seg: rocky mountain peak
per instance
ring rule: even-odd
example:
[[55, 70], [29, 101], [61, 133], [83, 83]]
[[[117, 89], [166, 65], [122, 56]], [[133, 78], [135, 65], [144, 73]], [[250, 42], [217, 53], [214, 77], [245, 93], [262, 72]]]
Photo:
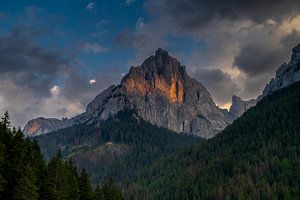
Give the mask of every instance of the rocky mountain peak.
[[57, 128], [58, 127], [62, 127], [63, 123], [65, 120], [61, 120], [53, 118], [47, 118], [39, 117], [35, 119], [29, 121], [24, 128], [24, 133], [29, 136], [34, 135], [39, 135], [44, 133], [45, 132], [49, 132]]
[[[207, 138], [212, 137], [227, 126], [231, 121], [230, 117], [214, 103], [209, 93], [203, 85], [195, 80], [189, 77], [184, 66], [181, 65], [179, 61], [168, 54], [168, 52], [162, 49], [158, 49], [155, 54], [149, 57], [139, 66], [130, 68], [129, 73], [124, 76], [119, 85], [110, 87], [99, 94], [95, 98], [87, 107], [86, 112], [67, 121], [62, 124], [69, 126], [80, 123], [97, 121], [101, 122], [121, 111], [127, 109], [134, 109], [139, 117], [157, 126], [167, 128], [178, 133], [183, 132]], [[61, 125], [54, 130], [60, 129]]]
[[297, 45], [297, 46], [292, 49], [291, 63], [294, 64], [294, 65], [299, 63], [300, 59], [300, 44]]
[[276, 72], [276, 76], [267, 84], [263, 91], [262, 95], [258, 97], [258, 100], [260, 100], [267, 95], [277, 90], [290, 85], [294, 83], [295, 82], [300, 81], [300, 44], [297, 45], [297, 46], [293, 48], [292, 53], [291, 59], [289, 63], [285, 63], [280, 66]]
[[235, 104], [243, 101], [242, 98], [236, 95], [233, 95], [232, 98], [232, 104]]
[[180, 64], [175, 58], [169, 56], [168, 52], [160, 48], [155, 52], [155, 55], [150, 57], [145, 60], [141, 66], [137, 67], [131, 67], [130, 72], [122, 79], [122, 84], [128, 92], [133, 93], [138, 93], [144, 96], [147, 94], [154, 92], [159, 92], [163, 94], [171, 102], [176, 103], [174, 102], [181, 103], [184, 101], [184, 85], [187, 78], [185, 67]]
[[250, 108], [256, 105], [256, 99], [251, 99], [246, 101], [241, 98], [241, 97], [234, 95], [232, 97], [232, 104], [229, 110], [229, 113], [233, 120], [238, 118], [239, 117], [246, 111]]

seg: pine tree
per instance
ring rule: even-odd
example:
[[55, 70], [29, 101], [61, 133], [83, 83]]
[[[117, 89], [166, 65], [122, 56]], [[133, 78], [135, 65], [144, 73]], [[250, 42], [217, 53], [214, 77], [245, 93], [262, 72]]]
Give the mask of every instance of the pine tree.
[[[3, 170], [3, 166], [5, 159], [4, 161], [5, 148], [4, 144], [1, 141], [0, 139], [0, 195], [4, 188], [4, 185], [5, 181], [3, 175], [2, 177]], [[1, 129], [2, 129], [0, 126], [0, 131], [1, 133]], [[1, 199], [1, 194], [0, 197]]]
[[63, 186], [63, 165], [60, 152], [56, 156], [52, 158], [47, 167], [47, 176], [44, 185], [44, 193], [42, 194], [42, 198], [47, 199], [63, 199], [62, 184]]
[[6, 111], [1, 119], [2, 120], [1, 123], [2, 127], [3, 125], [4, 131], [6, 129], [10, 129], [11, 124], [9, 115], [8, 111]]
[[93, 200], [105, 200], [104, 193], [103, 194], [103, 189], [101, 187], [97, 186], [93, 193]]
[[27, 165], [24, 172], [23, 176], [17, 180], [17, 183], [13, 193], [13, 199], [16, 200], [37, 200], [38, 198], [38, 189], [36, 185], [36, 179], [35, 175], [33, 171], [29, 165]]
[[106, 200], [123, 200], [123, 199], [120, 189], [117, 187], [112, 179], [110, 179], [103, 187], [103, 191], [105, 199]]
[[78, 179], [79, 179], [76, 167], [73, 164], [71, 160], [67, 161], [69, 162], [65, 162], [64, 166], [65, 170], [65, 174], [64, 176], [66, 180], [65, 181], [66, 185], [65, 183], [64, 189], [65, 197], [66, 199], [79, 200], [80, 196], [79, 190]]
[[77, 200], [81, 199], [88, 200], [92, 199], [92, 190], [88, 175], [84, 169], [79, 178], [76, 168], [71, 161], [67, 162], [63, 161], [60, 150], [56, 156], [52, 158], [48, 165], [46, 164], [39, 147], [36, 141], [32, 141], [29, 139], [25, 139], [22, 131], [10, 127], [10, 121], [8, 113], [6, 111], [0, 122], [0, 200], [9, 200], [13, 199], [20, 200], [70, 200], [68, 199]]
[[79, 180], [79, 186], [80, 200], [91, 200], [92, 198], [92, 190], [91, 183], [90, 183], [88, 175], [85, 169], [83, 169], [80, 175]]

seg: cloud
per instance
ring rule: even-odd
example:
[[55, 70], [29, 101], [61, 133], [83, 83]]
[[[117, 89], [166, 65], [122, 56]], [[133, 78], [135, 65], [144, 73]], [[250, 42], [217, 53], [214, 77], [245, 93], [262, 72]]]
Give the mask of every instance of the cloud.
[[246, 73], [248, 77], [262, 76], [262, 74], [266, 75], [267, 74], [269, 75], [267, 79], [269, 79], [274, 73], [281, 63], [287, 62], [291, 53], [291, 49], [295, 46], [300, 42], [300, 31], [293, 29], [282, 31], [282, 25], [275, 27], [263, 27], [258, 30], [253, 31], [249, 32], [248, 41], [246, 42], [240, 43], [240, 49], [239, 53], [235, 57], [234, 66]]
[[109, 49], [105, 47], [104, 47], [101, 45], [97, 43], [95, 43], [85, 42], [81, 44], [79, 48], [80, 49], [85, 52], [88, 53], [92, 53], [96, 54], [105, 52]]
[[89, 83], [90, 79], [87, 74], [83, 72], [85, 70], [84, 66], [78, 62], [74, 58], [59, 50], [49, 50], [39, 45], [35, 40], [47, 33], [38, 31], [33, 31], [25, 26], [17, 26], [9, 32], [0, 36], [0, 112], [9, 111], [12, 117], [14, 125], [23, 126], [30, 119], [41, 116], [48, 117], [70, 117], [83, 112], [87, 103], [95, 97], [100, 92], [111, 84], [117, 83], [121, 78], [119, 70], [113, 70], [102, 72], [95, 71], [93, 74], [94, 78], [97, 82], [93, 83], [93, 88]]
[[54, 80], [58, 74], [65, 74], [68, 70], [68, 66], [70, 62], [69, 58], [61, 56], [61, 52], [57, 51], [49, 51], [42, 48], [34, 43], [33, 38], [36, 37], [36, 33], [28, 30], [23, 26], [16, 26], [11, 32], [4, 36], [0, 37], [0, 75], [5, 77], [14, 76], [13, 82], [17, 86], [26, 87], [32, 90], [40, 96], [47, 96], [50, 94], [48, 89], [51, 84]]
[[55, 85], [50, 89], [51, 94], [54, 96], [58, 96], [60, 93], [61, 88], [59, 86]]
[[95, 79], [91, 79], [90, 81], [89, 79], [89, 84], [92, 85], [96, 83], [96, 80]]
[[100, 20], [96, 25], [98, 27], [102, 27], [102, 26], [110, 23], [110, 20], [104, 19]]
[[126, 5], [127, 4], [130, 4], [136, 1], [137, 0], [125, 0]]
[[290, 33], [281, 39], [281, 43], [288, 49], [290, 49], [296, 45], [294, 44], [296, 44], [300, 43], [300, 31], [299, 31], [295, 29], [293, 29]]
[[142, 63], [144, 59], [150, 55], [152, 55], [155, 50], [159, 48], [165, 48], [168, 46], [168, 42], [164, 38], [167, 31], [170, 31], [169, 26], [165, 26], [165, 21], [161, 19], [153, 21], [148, 23], [142, 18], [138, 18], [136, 22], [135, 31], [126, 29], [118, 33], [114, 40], [116, 45], [122, 48], [135, 48], [137, 53], [135, 57], [128, 62], [128, 65], [138, 65]]
[[87, 4], [86, 9], [87, 10], [91, 10], [95, 9], [96, 5], [96, 3], [95, 2], [91, 2]]
[[263, 73], [267, 73], [271, 74], [278, 68], [279, 64], [286, 60], [286, 49], [279, 47], [278, 49], [276, 46], [272, 46], [272, 44], [260, 43], [253, 43], [251, 44], [247, 44], [242, 47], [240, 52], [238, 54], [235, 59], [234, 65], [244, 72], [249, 76], [257, 76]]
[[227, 100], [231, 98], [233, 94], [237, 94], [239, 91], [239, 89], [236, 83], [232, 79], [229, 74], [225, 73], [219, 69], [196, 69], [198, 70], [191, 75], [197, 80], [204, 84], [204, 85], [212, 95], [213, 99], [215, 99], [217, 104], [219, 105], [223, 105], [229, 102]]
[[[215, 69], [219, 70], [230, 77], [231, 81], [224, 81], [224, 86], [234, 91], [236, 84], [238, 87], [237, 94], [245, 98], [254, 98], [259, 95], [264, 86], [274, 75], [276, 70], [282, 62], [288, 62], [292, 47], [299, 43], [300, 12], [300, 2], [295, 0], [280, 1], [266, 0], [243, 1], [235, 0], [224, 1], [218, 0], [190, 0], [184, 1], [178, 0], [148, 1], [145, 2], [144, 6], [148, 13], [155, 19], [149, 22], [144, 22], [144, 27], [153, 27], [146, 30], [146, 35], [149, 36], [158, 30], [160, 34], [152, 35], [152, 40], [158, 44], [161, 39], [168, 49], [169, 45], [167, 38], [171, 35], [177, 37], [185, 37], [194, 40], [195, 46], [189, 53], [185, 53], [184, 60], [188, 70], [191, 75], [196, 77], [201, 82], [207, 82], [206, 86], [213, 94], [215, 102], [230, 101], [229, 95], [222, 94], [222, 90], [218, 90], [214, 83], [205, 77], [199, 76], [198, 72], [213, 74], [217, 76]], [[131, 32], [131, 37], [136, 35], [141, 36], [140, 31], [143, 28], [136, 26], [136, 30]], [[143, 41], [146, 45], [148, 42], [148, 37], [133, 37]], [[175, 54], [182, 54], [186, 49], [177, 49]], [[139, 47], [132, 46], [138, 49], [143, 43], [133, 42]], [[128, 40], [124, 37], [125, 45]], [[212, 81], [213, 76], [209, 76]], [[202, 44], [198, 46], [195, 44]]]
[[113, 68], [112, 69], [94, 72], [93, 75], [94, 79], [97, 80], [96, 82], [92, 81], [93, 82], [93, 87], [91, 87], [90, 81], [92, 80], [87, 77], [88, 76], [82, 76], [82, 73], [79, 71], [72, 71], [70, 75], [71, 78], [66, 80], [63, 90], [61, 91], [61, 95], [70, 100], [70, 101], [79, 102], [83, 105], [87, 105], [94, 97], [109, 86], [112, 85], [119, 83], [119, 82], [121, 78], [119, 69]]
[[267, 20], [271, 19], [275, 22], [282, 22], [287, 18], [292, 17], [298, 14], [300, 9], [300, 2], [296, 0], [275, 1], [271, 0], [245, 0], [247, 1], [233, 0], [226, 1], [220, 0], [189, 0], [185, 1], [177, 0], [165, 0], [157, 6], [159, 12], [163, 11], [181, 30], [193, 30], [202, 28], [213, 21], [215, 19], [228, 19], [232, 21], [239, 20], [249, 19], [255, 23], [263, 23]]

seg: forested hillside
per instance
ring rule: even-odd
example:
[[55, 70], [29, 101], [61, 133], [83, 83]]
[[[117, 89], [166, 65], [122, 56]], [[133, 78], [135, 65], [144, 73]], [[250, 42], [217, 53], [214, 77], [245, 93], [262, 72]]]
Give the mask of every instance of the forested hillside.
[[71, 161], [63, 161], [60, 152], [55, 156], [46, 164], [41, 153], [37, 142], [26, 139], [24, 139], [23, 133], [19, 130], [11, 129], [8, 113], [6, 112], [0, 123], [0, 200], [9, 200], [13, 199], [18, 200], [51, 200], [55, 199], [64, 200], [96, 200], [113, 199], [118, 200], [123, 198], [119, 189], [111, 180], [107, 180], [106, 184], [97, 187], [93, 191], [87, 172], [83, 169], [80, 174]]
[[138, 199], [300, 199], [300, 193], [300, 91], [300, 83], [298, 82], [288, 87], [280, 90], [266, 97], [253, 108], [248, 111], [240, 118], [214, 138], [189, 147], [179, 153], [158, 160], [141, 174], [139, 183], [135, 183], [139, 188]]
[[134, 111], [126, 110], [110, 118], [102, 123], [96, 124], [83, 124], [64, 129], [34, 138], [40, 145], [44, 154], [49, 158], [60, 148], [64, 159], [73, 159], [76, 164], [79, 168], [86, 168], [91, 175], [91, 180], [95, 185], [106, 181], [107, 179], [112, 178], [124, 188], [127, 188], [129, 183], [137, 181], [137, 174], [143, 170], [145, 166], [149, 165], [155, 160], [165, 155], [169, 155], [184, 146], [193, 143], [201, 139], [184, 134], [178, 134], [163, 128], [159, 128], [137, 117]]

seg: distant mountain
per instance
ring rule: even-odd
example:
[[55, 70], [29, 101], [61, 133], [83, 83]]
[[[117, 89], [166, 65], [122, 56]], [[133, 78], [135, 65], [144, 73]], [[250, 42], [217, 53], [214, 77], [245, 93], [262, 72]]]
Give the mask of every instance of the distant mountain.
[[180, 64], [176, 59], [172, 57], [164, 50], [158, 49], [153, 56], [146, 59], [140, 67], [131, 67], [129, 73], [124, 76], [120, 84], [116, 86], [111, 86], [96, 97], [87, 107], [86, 112], [69, 120], [52, 120], [47, 122], [46, 118], [42, 121], [38, 119], [32, 120], [25, 126], [24, 131], [26, 135], [32, 136], [46, 133], [63, 128], [69, 127], [75, 124], [99, 122], [107, 120], [110, 116], [114, 115], [123, 110], [130, 109], [135, 110], [139, 117], [157, 126], [167, 128], [178, 133], [182, 132], [191, 134], [206, 138], [211, 138], [226, 127], [231, 121], [230, 117], [219, 108], [214, 103], [209, 93], [203, 85], [190, 77], [187, 73], [185, 67]]
[[239, 97], [235, 95], [233, 95], [232, 98], [232, 104], [229, 110], [229, 113], [233, 120], [234, 120], [240, 117], [246, 111], [252, 107], [256, 105], [256, 99], [253, 99], [245, 101], [243, 100]]
[[250, 109], [242, 116], [236, 120], [223, 131], [215, 137], [184, 149], [180, 152], [157, 160], [139, 175], [140, 181], [128, 187], [137, 187], [136, 191], [137, 199], [300, 199], [300, 136], [299, 132], [300, 128], [300, 81], [289, 86], [264, 97], [256, 106]]
[[266, 96], [267, 95], [277, 90], [290, 85], [298, 81], [300, 81], [300, 44], [297, 45], [297, 46], [293, 48], [292, 53], [291, 59], [289, 63], [286, 63], [282, 64], [280, 68], [276, 71], [276, 75], [266, 86], [263, 91], [262, 95], [258, 98], [259, 100]]
[[29, 121], [24, 128], [23, 131], [28, 136], [35, 136], [43, 134], [48, 132], [52, 132], [54, 130], [66, 127], [67, 125], [67, 120], [61, 120], [54, 118], [46, 118], [40, 117]]
[[231, 116], [232, 116], [233, 120], [239, 117], [247, 110], [257, 103], [256, 102], [262, 100], [267, 95], [272, 93], [277, 90], [288, 86], [298, 81], [300, 81], [300, 44], [297, 45], [297, 46], [293, 48], [292, 53], [291, 59], [290, 59], [289, 63], [285, 63], [283, 64], [277, 69], [275, 78], [272, 78], [270, 82], [266, 85], [261, 95], [257, 97], [256, 101], [254, 99], [246, 101], [242, 101], [239, 97], [233, 96], [232, 101], [232, 105], [229, 111]]

